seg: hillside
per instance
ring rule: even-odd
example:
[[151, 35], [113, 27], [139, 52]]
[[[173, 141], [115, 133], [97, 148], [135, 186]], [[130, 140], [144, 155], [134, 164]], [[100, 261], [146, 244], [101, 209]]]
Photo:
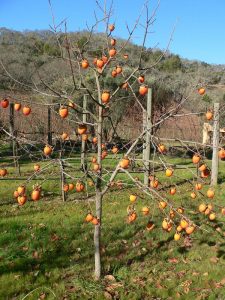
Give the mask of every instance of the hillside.
[[[0, 28], [0, 57], [7, 69], [19, 80], [25, 83], [31, 83], [31, 78], [35, 78], [36, 73], [45, 71], [47, 73], [56, 72], [49, 80], [53, 85], [57, 83], [57, 76], [59, 76], [59, 67], [57, 58], [61, 56], [58, 44], [65, 48], [65, 33], [58, 34], [57, 36], [50, 31], [26, 31], [22, 32], [14, 31], [4, 28]], [[151, 83], [159, 78], [167, 84], [171, 84], [171, 88], [181, 88], [192, 84], [192, 80], [195, 84], [201, 82], [210, 85], [214, 88], [216, 86], [220, 87], [225, 85], [225, 65], [212, 65], [199, 61], [194, 61], [183, 59], [177, 55], [167, 53], [151, 70], [149, 75]], [[93, 56], [101, 55], [104, 51], [103, 47], [105, 40], [104, 34], [95, 34], [92, 38], [91, 45], [88, 45], [89, 54]], [[67, 34], [72, 47], [81, 48], [87, 40], [89, 32], [76, 32]], [[145, 49], [144, 56], [144, 64], [149, 65], [156, 62], [162, 54], [162, 51], [158, 49]], [[136, 65], [138, 58], [138, 51], [140, 51], [140, 47], [129, 42], [125, 50], [130, 56], [131, 65]], [[1, 67], [0, 87], [3, 89], [9, 87], [9, 82], [4, 72]], [[65, 63], [60, 70], [61, 75], [66, 74], [67, 70]], [[124, 40], [117, 38], [118, 48], [123, 44]], [[62, 53], [62, 57], [65, 57], [65, 53]], [[57, 60], [57, 68], [54, 61]]]
[[[0, 93], [2, 97], [17, 95], [18, 98], [32, 98], [32, 101], [38, 101], [38, 97], [43, 97], [35, 92], [29, 87], [43, 91], [53, 90], [65, 95], [70, 95], [78, 102], [82, 100], [79, 91], [74, 91], [70, 65], [68, 62], [68, 53], [66, 43], [70, 42], [71, 52], [76, 57], [77, 53], [85, 47], [89, 56], [88, 58], [91, 62], [94, 57], [102, 55], [107, 50], [104, 48], [105, 38], [103, 34], [93, 34], [90, 44], [85, 45], [89, 36], [89, 32], [71, 32], [66, 35], [62, 33], [56, 35], [49, 31], [30, 31], [20, 32], [11, 30], [4, 28], [0, 28], [0, 58], [3, 65], [0, 64]], [[142, 66], [154, 66], [145, 73], [146, 81], [155, 91], [155, 111], [156, 113], [181, 97], [181, 95], [187, 95], [199, 84], [207, 87], [207, 93], [200, 102], [198, 97], [192, 94], [189, 100], [186, 104], [185, 110], [192, 112], [205, 110], [208, 107], [215, 101], [223, 102], [225, 97], [225, 66], [221, 65], [211, 65], [204, 62], [187, 60], [167, 52], [163, 57], [163, 52], [158, 49], [144, 49]], [[125, 101], [120, 102], [120, 106], [111, 117], [115, 126], [119, 125], [124, 116], [125, 111], [129, 110], [129, 116], [134, 116], [137, 111], [133, 106], [132, 97]], [[132, 67], [138, 64], [140, 46], [130, 43], [126, 47], [126, 53], [129, 54], [129, 60], [126, 65], [121, 59], [120, 65], [124, 65], [124, 70], [128, 74]], [[118, 79], [112, 79], [110, 69], [104, 84], [105, 88], [113, 90], [123, 82]], [[95, 89], [93, 81], [93, 75], [90, 71], [84, 74], [88, 86], [91, 90]], [[117, 40], [118, 50], [125, 41], [119, 38]], [[132, 123], [131, 119], [126, 119], [125, 123]], [[118, 97], [122, 97], [125, 95], [123, 91]], [[73, 75], [76, 77], [76, 67]], [[16, 83], [13, 79], [17, 79]]]

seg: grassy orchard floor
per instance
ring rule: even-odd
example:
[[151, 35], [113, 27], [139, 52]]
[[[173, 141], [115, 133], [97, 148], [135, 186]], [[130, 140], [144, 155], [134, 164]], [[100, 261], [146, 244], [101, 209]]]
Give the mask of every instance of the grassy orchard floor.
[[[104, 276], [110, 274], [114, 276], [115, 281], [111, 281], [104, 278], [99, 282], [93, 281], [93, 225], [84, 223], [84, 217], [88, 208], [87, 202], [73, 202], [61, 203], [59, 196], [59, 184], [53, 180], [49, 180], [42, 185], [46, 196], [37, 203], [29, 202], [21, 208], [12, 203], [0, 206], [0, 299], [22, 299], [29, 292], [37, 288], [27, 299], [38, 299], [43, 291], [46, 295], [45, 299], [55, 299], [47, 288], [51, 289], [55, 294], [57, 299], [104, 299], [111, 296], [115, 299], [171, 299], [224, 299], [225, 291], [225, 241], [224, 237], [225, 229], [225, 216], [218, 214], [217, 221], [212, 223], [208, 222], [206, 217], [197, 213], [197, 207], [204, 199], [200, 194], [196, 200], [191, 200], [186, 190], [191, 188], [188, 183], [179, 186], [179, 191], [173, 199], [176, 207], [182, 204], [187, 208], [187, 214], [199, 225], [209, 232], [197, 230], [192, 236], [192, 244], [190, 248], [184, 246], [184, 238], [177, 242], [173, 240], [174, 231], [166, 233], [161, 230], [161, 223], [164, 216], [160, 213], [155, 202], [138, 192], [144, 199], [139, 198], [137, 202], [138, 220], [133, 224], [126, 224], [126, 209], [129, 204], [129, 195], [132, 189], [113, 190], [105, 196], [103, 208], [102, 236], [102, 244]], [[12, 180], [5, 181], [1, 180], [0, 185], [2, 203], [11, 199], [11, 195], [14, 189], [20, 183]], [[156, 223], [156, 228], [150, 232], [146, 231], [145, 227], [149, 217], [142, 217], [140, 211], [142, 206], [148, 204], [151, 210], [151, 219]], [[225, 206], [225, 183], [220, 183], [214, 203]], [[33, 163], [25, 163], [21, 168], [23, 176], [32, 174]], [[172, 158], [170, 162], [184, 164], [192, 166], [189, 160]], [[220, 162], [220, 180], [225, 174], [225, 162]], [[188, 176], [185, 170], [177, 170], [176, 174], [182, 179]], [[158, 178], [167, 180], [168, 186], [171, 182], [161, 173]], [[70, 197], [75, 199], [78, 194], [72, 193]], [[9, 178], [15, 176], [11, 168]], [[113, 164], [108, 159], [104, 164]], [[118, 178], [126, 178], [121, 173]], [[47, 195], [47, 191], [52, 191], [52, 195]], [[89, 203], [93, 208], [95, 203]], [[216, 226], [221, 231], [215, 231]], [[204, 193], [208, 187], [204, 187]]]

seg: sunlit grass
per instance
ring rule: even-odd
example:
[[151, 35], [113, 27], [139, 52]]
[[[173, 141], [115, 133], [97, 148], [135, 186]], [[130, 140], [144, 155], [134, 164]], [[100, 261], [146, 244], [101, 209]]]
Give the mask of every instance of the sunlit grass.
[[[189, 182], [184, 182], [177, 186], [177, 193], [174, 197], [168, 194], [169, 186], [175, 183], [192, 177], [186, 169], [176, 170], [172, 178], [167, 178], [163, 170], [156, 173], [161, 183], [168, 186], [162, 193], [166, 197], [170, 198], [175, 208], [184, 205], [186, 214], [204, 230], [198, 229], [192, 236], [191, 247], [184, 247], [184, 236], [177, 243], [173, 239], [175, 228], [169, 234], [161, 230], [161, 223], [164, 217], [158, 208], [158, 203], [134, 187], [130, 179], [126, 179], [128, 184], [123, 189], [113, 188], [105, 197], [103, 203], [102, 237], [103, 279], [99, 282], [95, 282], [92, 277], [94, 265], [93, 254], [93, 225], [84, 223], [85, 214], [90, 210], [95, 210], [95, 205], [93, 201], [70, 201], [63, 203], [60, 197], [60, 183], [58, 177], [44, 181], [42, 185], [43, 195], [42, 199], [36, 203], [29, 201], [20, 208], [12, 198], [12, 193], [22, 180], [0, 180], [1, 203], [10, 199], [14, 202], [0, 206], [0, 299], [21, 299], [28, 293], [36, 288], [40, 288], [32, 293], [27, 299], [37, 299], [43, 291], [49, 300], [55, 298], [47, 288], [51, 289], [55, 294], [57, 299], [105, 299], [106, 292], [116, 299], [174, 299], [222, 299], [225, 293], [224, 272], [225, 260], [224, 223], [225, 217], [220, 214], [220, 206], [225, 206], [224, 193], [225, 183], [220, 183], [216, 191], [216, 197], [211, 201], [216, 205], [217, 217], [216, 222], [209, 222], [206, 216], [197, 213], [198, 205], [202, 202], [210, 203], [204, 196], [209, 185], [205, 185], [194, 201], [190, 199], [189, 193], [192, 188]], [[138, 218], [133, 224], [128, 224], [126, 218], [130, 192], [136, 192], [138, 196], [136, 207]], [[170, 163], [193, 167], [190, 159], [176, 158], [169, 158]], [[22, 172], [28, 175], [33, 175], [33, 162], [24, 164]], [[148, 204], [150, 211], [150, 216], [144, 217], [141, 213], [141, 207]], [[155, 229], [150, 232], [145, 229], [149, 219], [155, 223]], [[34, 183], [41, 182], [42, 175], [27, 185], [29, 195]], [[220, 162], [220, 182], [225, 174], [225, 164]], [[113, 166], [118, 162], [112, 159], [106, 159], [103, 164]], [[109, 282], [103, 277], [108, 274], [115, 276], [115, 282]], [[78, 196], [77, 192], [72, 192], [68, 200], [76, 200]], [[125, 180], [125, 175], [121, 173], [115, 180]], [[12, 167], [8, 178], [13, 178], [15, 171]], [[75, 159], [72, 163], [79, 169], [79, 161]], [[132, 176], [138, 176], [142, 180], [143, 174], [133, 173]], [[77, 170], [73, 177], [79, 177], [81, 173]]]

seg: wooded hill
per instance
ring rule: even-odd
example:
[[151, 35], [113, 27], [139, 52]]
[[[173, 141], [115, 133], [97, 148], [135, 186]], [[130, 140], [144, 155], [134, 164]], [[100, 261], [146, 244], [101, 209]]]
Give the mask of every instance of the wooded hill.
[[[64, 33], [57, 34], [57, 36], [50, 31], [28, 31], [20, 32], [4, 28], [0, 28], [0, 92], [2, 96], [17, 93], [25, 94], [33, 95], [33, 101], [38, 101], [39, 95], [30, 89], [28, 85], [44, 91], [55, 90], [61, 94], [72, 95], [75, 101], [81, 101], [81, 93], [74, 91], [74, 87], [71, 72], [70, 65], [68, 61], [67, 40], [69, 41], [71, 51], [76, 55], [77, 49], [85, 49], [91, 63], [95, 56], [103, 56], [105, 49], [105, 36], [101, 33], [93, 35], [91, 41], [86, 45], [89, 34], [88, 32], [76, 32]], [[191, 96], [185, 107], [188, 111], [202, 110], [211, 105], [213, 101], [225, 101], [225, 66], [221, 65], [211, 65], [204, 62], [196, 61], [191, 61], [170, 53], [162, 56], [162, 50], [149, 48], [144, 50], [142, 62], [143, 67], [152, 65], [153, 67], [145, 73], [146, 81], [149, 86], [153, 88], [154, 98], [154, 111], [156, 115], [159, 110], [165, 110], [171, 101], [175, 101], [184, 95], [188, 95], [196, 84], [207, 86], [207, 94], [200, 99], [197, 94]], [[122, 101], [126, 95], [126, 91], [121, 91], [118, 97], [119, 100], [114, 103], [111, 116], [115, 126], [119, 125], [125, 113], [129, 107], [129, 114], [132, 115], [132, 109], [133, 101], [131, 96]], [[127, 75], [131, 71], [132, 67], [138, 64], [140, 46], [128, 42], [125, 52], [129, 55], [129, 60], [125, 63], [121, 56], [120, 64], [124, 66], [124, 71]], [[108, 89], [113, 90], [123, 83], [123, 78], [112, 78], [111, 74], [112, 68], [109, 68], [109, 71], [104, 79], [104, 87]], [[86, 71], [84, 75], [89, 89], [93, 91], [95, 88], [94, 78], [91, 71]], [[117, 40], [117, 49], [125, 41], [119, 38]], [[137, 114], [136, 108], [134, 108], [133, 115]], [[23, 84], [16, 83], [14, 79]], [[160, 61], [156, 63], [161, 58]]]
[[[69, 78], [63, 78], [67, 82], [62, 82], [63, 75], [71, 75], [68, 71], [68, 65], [64, 63], [60, 67], [58, 58], [62, 55], [59, 46], [59, 42], [63, 48], [65, 45], [65, 34], [58, 34], [58, 42], [55, 35], [50, 31], [30, 31], [20, 32], [11, 30], [4, 28], [0, 28], [0, 57], [9, 72], [18, 80], [26, 84], [33, 84], [32, 80], [35, 80], [38, 72], [45, 80], [47, 76], [47, 83], [51, 84], [59, 89], [63, 83], [68, 83], [62, 87], [67, 91], [71, 88], [69, 84]], [[204, 62], [196, 61], [192, 61], [180, 58], [178, 55], [166, 54], [152, 69], [148, 74], [148, 81], [151, 83], [158, 82], [170, 87], [172, 90], [177, 89], [179, 90], [191, 84], [200, 82], [212, 85], [225, 85], [225, 66], [221, 65], [211, 65]], [[93, 57], [102, 55], [106, 37], [102, 34], [96, 34], [92, 36], [91, 45], [87, 44], [88, 51]], [[87, 40], [89, 32], [75, 32], [67, 34], [69, 38], [71, 45], [81, 48]], [[142, 59], [146, 65], [154, 64], [162, 54], [161, 50], [146, 49]], [[131, 66], [137, 64], [140, 47], [129, 42], [125, 50], [129, 55]], [[0, 88], [3, 89], [11, 88], [14, 82], [9, 81], [1, 66], [0, 73]], [[118, 46], [124, 41], [118, 38], [117, 42]]]

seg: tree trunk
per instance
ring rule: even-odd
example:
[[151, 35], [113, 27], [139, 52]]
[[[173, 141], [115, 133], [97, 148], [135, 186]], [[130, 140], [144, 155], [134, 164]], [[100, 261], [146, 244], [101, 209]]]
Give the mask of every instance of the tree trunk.
[[152, 118], [152, 91], [149, 87], [148, 91], [147, 102], [147, 111], [144, 111], [143, 116], [143, 128], [144, 130], [148, 129], [144, 138], [143, 151], [144, 171], [144, 183], [147, 187], [149, 183], [150, 165], [150, 161], [149, 163], [150, 158], [151, 144], [151, 138]]
[[97, 147], [98, 151], [97, 154], [97, 158], [100, 170], [99, 171], [96, 181], [96, 216], [99, 220], [99, 224], [95, 226], [94, 236], [95, 256], [95, 280], [99, 280], [101, 276], [101, 257], [100, 248], [101, 232], [101, 228], [102, 206], [102, 178], [101, 180], [102, 172], [102, 146], [101, 148], [102, 142], [102, 125], [103, 119], [102, 114], [103, 110], [101, 106], [99, 106], [99, 112], [97, 130], [97, 140], [98, 138]]
[[219, 137], [220, 132], [219, 121], [219, 103], [214, 103], [214, 114], [213, 133], [213, 148], [212, 165], [211, 184], [213, 186], [217, 185], [218, 175], [218, 161], [219, 163], [218, 156]]
[[[84, 173], [86, 170], [85, 153], [86, 155], [86, 140], [85, 142], [82, 138], [81, 145], [81, 168]], [[87, 95], [84, 95], [83, 100], [83, 114], [82, 118], [84, 124], [85, 123], [87, 122]]]
[[208, 123], [204, 123], [203, 126], [203, 137], [202, 142], [205, 146], [205, 144], [209, 144], [210, 142], [210, 136], [209, 132], [211, 131], [211, 127], [213, 127]]
[[95, 279], [98, 280], [100, 279], [101, 275], [101, 255], [100, 250], [101, 232], [101, 224], [102, 206], [102, 196], [101, 192], [96, 192], [96, 215], [99, 220], [99, 224], [97, 225], [95, 225], [94, 237], [95, 255]]

